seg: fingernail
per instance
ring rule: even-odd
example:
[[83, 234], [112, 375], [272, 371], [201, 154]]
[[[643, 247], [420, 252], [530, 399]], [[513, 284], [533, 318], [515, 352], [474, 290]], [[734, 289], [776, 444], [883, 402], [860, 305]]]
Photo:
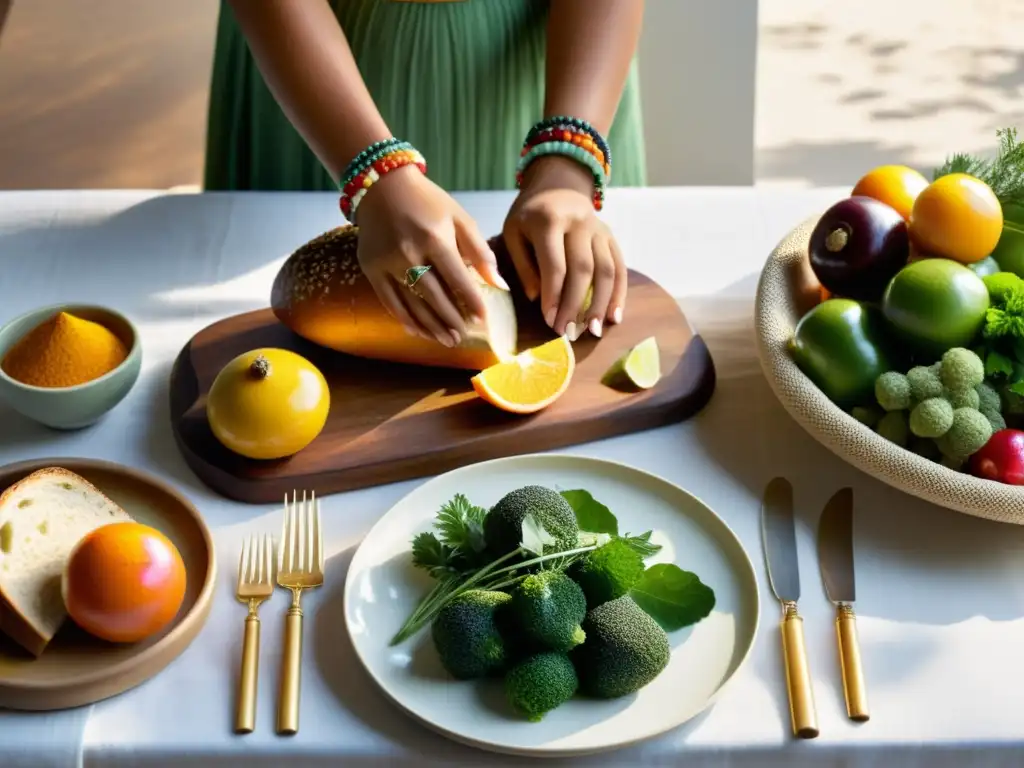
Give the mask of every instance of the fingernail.
[[599, 318], [591, 318], [591, 320], [588, 327], [591, 333], [596, 337], [601, 337], [602, 333], [602, 324]]
[[483, 325], [485, 321], [481, 315], [477, 314], [473, 314], [470, 318], [470, 323], [474, 325]]
[[568, 337], [570, 341], [574, 341], [578, 338], [577, 329], [577, 324], [574, 322], [568, 322], [565, 328], [565, 335]]
[[510, 291], [511, 289], [509, 285], [495, 268], [494, 270], [493, 268], [492, 273], [494, 284], [499, 288], [506, 291]]
[[613, 317], [613, 322], [617, 324], [621, 324], [623, 317], [623, 311], [621, 307], [616, 307], [613, 311], [612, 315]]
[[557, 312], [557, 307], [552, 307], [545, 312], [544, 317], [546, 323], [549, 327], [553, 326], [556, 316]]
[[458, 332], [454, 330], [450, 330], [449, 333], [453, 343], [452, 346], [457, 346], [461, 340], [461, 336]]

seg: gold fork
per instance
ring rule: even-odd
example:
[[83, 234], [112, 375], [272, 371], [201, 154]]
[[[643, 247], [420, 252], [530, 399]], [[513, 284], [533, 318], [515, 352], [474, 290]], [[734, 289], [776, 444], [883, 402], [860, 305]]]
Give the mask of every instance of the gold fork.
[[273, 538], [265, 534], [259, 539], [254, 535], [244, 542], [240, 556], [238, 580], [236, 595], [238, 600], [248, 605], [248, 614], [245, 620], [245, 626], [235, 724], [235, 733], [250, 733], [254, 730], [257, 690], [260, 631], [259, 605], [272, 595], [274, 587], [274, 575]]
[[291, 591], [292, 597], [285, 621], [284, 653], [277, 718], [277, 733], [282, 734], [295, 734], [298, 730], [302, 644], [302, 622], [301, 595], [303, 590], [320, 586], [323, 582], [323, 553], [319, 502], [312, 493], [308, 502], [304, 491], [301, 506], [297, 501], [297, 495], [293, 490], [292, 503], [285, 495], [285, 509], [278, 565], [278, 585]]

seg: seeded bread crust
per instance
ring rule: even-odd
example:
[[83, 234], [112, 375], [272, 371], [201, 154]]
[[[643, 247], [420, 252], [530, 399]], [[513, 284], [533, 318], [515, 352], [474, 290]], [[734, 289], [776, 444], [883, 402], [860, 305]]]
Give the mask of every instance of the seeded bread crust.
[[[356, 356], [409, 364], [457, 368], [478, 371], [510, 357], [517, 351], [518, 325], [511, 293], [487, 285], [480, 277], [481, 292], [490, 320], [490, 327], [470, 324], [467, 336], [456, 347], [448, 348], [433, 340], [411, 335], [385, 308], [361, 268], [357, 257], [358, 227], [347, 225], [324, 232], [298, 248], [283, 264], [273, 283], [270, 304], [277, 319], [296, 334], [323, 347]], [[401, 293], [411, 290], [402, 285], [395, 286]]]
[[[104, 524], [132, 520], [127, 513], [89, 482], [71, 471], [58, 467], [40, 469], [11, 486], [0, 495], [0, 559], [0, 630], [34, 656], [40, 656], [67, 616], [60, 589], [60, 578], [74, 546], [88, 533]], [[69, 494], [68, 498], [50, 498], [58, 491]]]

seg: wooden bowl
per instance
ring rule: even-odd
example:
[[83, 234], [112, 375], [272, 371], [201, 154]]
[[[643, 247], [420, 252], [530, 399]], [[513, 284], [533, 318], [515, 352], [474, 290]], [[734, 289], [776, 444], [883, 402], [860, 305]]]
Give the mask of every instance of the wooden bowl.
[[950, 469], [898, 446], [882, 437], [835, 405], [796, 365], [786, 347], [800, 318], [822, 299], [821, 289], [809, 266], [808, 245], [811, 232], [817, 221], [815, 217], [804, 222], [783, 239], [769, 257], [760, 277], [755, 302], [755, 327], [760, 363], [771, 388], [789, 414], [818, 441], [850, 464], [895, 488], [943, 507], [982, 518], [1021, 525], [1024, 521], [1024, 488], [980, 478]]
[[211, 608], [216, 580], [216, 562], [213, 538], [196, 508], [174, 489], [148, 474], [109, 462], [73, 458], [36, 459], [0, 467], [0, 488], [6, 488], [38, 469], [51, 466], [63, 467], [84, 477], [139, 522], [157, 528], [172, 540], [185, 562], [187, 573], [186, 595], [177, 615], [166, 629], [145, 641], [127, 645], [111, 644], [88, 635], [69, 618], [38, 660], [0, 634], [0, 707], [24, 710], [53, 710], [81, 706], [119, 694], [155, 676], [188, 647], [203, 626]]

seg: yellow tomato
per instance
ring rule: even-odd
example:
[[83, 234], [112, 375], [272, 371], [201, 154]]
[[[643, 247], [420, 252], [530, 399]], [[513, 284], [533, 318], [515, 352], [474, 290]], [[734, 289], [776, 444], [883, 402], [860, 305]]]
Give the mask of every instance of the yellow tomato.
[[888, 205], [894, 209], [907, 221], [910, 217], [913, 205], [917, 197], [928, 185], [928, 181], [920, 172], [903, 165], [884, 165], [871, 170], [858, 181], [851, 192], [851, 196], [866, 196]]
[[250, 351], [231, 360], [217, 376], [208, 394], [207, 415], [212, 431], [219, 441], [234, 452], [252, 459], [275, 459], [293, 455], [311, 443], [323, 429], [330, 408], [330, 391], [322, 373], [303, 357], [288, 350], [267, 348]]
[[955, 173], [940, 177], [929, 185], [915, 200], [909, 223], [909, 237], [919, 251], [935, 256], [949, 258], [965, 264], [975, 263], [989, 256], [999, 240], [1004, 225], [1001, 204], [989, 186], [982, 181], [968, 174]]

